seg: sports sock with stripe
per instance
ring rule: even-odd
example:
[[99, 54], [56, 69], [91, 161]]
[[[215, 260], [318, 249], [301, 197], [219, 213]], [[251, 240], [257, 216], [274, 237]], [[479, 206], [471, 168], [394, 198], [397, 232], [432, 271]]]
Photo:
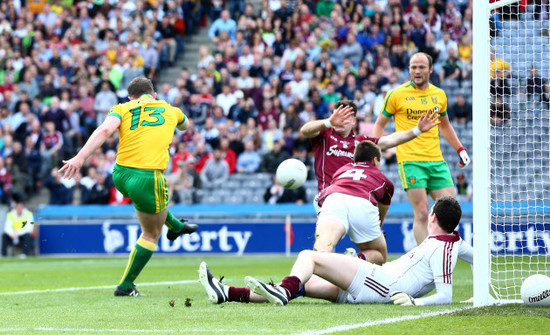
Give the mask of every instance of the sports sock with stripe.
[[300, 291], [301, 287], [301, 282], [299, 278], [295, 276], [286, 276], [282, 281], [280, 285], [282, 287], [286, 288], [288, 293], [288, 298], [291, 299], [295, 298]]
[[127, 289], [131, 288], [135, 280], [150, 259], [156, 247], [155, 243], [148, 241], [140, 237], [137, 241], [129, 257], [129, 260], [125, 271], [119, 285], [123, 289]]
[[168, 210], [166, 219], [165, 224], [170, 230], [174, 232], [178, 232], [183, 228], [184, 224], [184, 223], [179, 220]]

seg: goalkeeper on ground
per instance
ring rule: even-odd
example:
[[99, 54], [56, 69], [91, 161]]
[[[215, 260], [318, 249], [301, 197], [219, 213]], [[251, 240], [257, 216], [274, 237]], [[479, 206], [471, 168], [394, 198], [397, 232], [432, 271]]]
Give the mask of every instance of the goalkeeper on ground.
[[[428, 223], [428, 237], [419, 245], [398, 259], [380, 266], [360, 259], [340, 254], [306, 250], [301, 252], [293, 266], [289, 276], [285, 277], [280, 285], [266, 284], [252, 277], [245, 278], [248, 287], [230, 287], [219, 282], [210, 272], [205, 262], [201, 263], [199, 270], [199, 280], [205, 289], [211, 302], [220, 303], [229, 301], [246, 302], [269, 302], [279, 305], [285, 305], [291, 300], [300, 296], [324, 299], [339, 303], [391, 303], [405, 305], [423, 305], [448, 304], [452, 302], [452, 274], [459, 257], [471, 264], [473, 260], [473, 248], [462, 240], [456, 230], [461, 216], [460, 204], [452, 197], [438, 198], [430, 213]], [[427, 297], [423, 297], [435, 288], [437, 293]]]

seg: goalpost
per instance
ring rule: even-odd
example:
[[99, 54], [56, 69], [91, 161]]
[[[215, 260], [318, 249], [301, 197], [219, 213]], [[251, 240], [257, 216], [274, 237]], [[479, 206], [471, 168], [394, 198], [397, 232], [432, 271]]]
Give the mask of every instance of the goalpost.
[[[550, 112], [546, 103], [542, 102], [540, 91], [544, 92], [546, 80], [550, 79], [550, 39], [548, 19], [534, 16], [544, 10], [530, 0], [527, 9], [518, 15], [502, 8], [520, 0], [503, 0], [492, 3], [488, 0], [475, 0], [474, 5], [473, 34], [473, 154], [474, 206], [473, 210], [474, 232], [474, 306], [521, 301], [520, 288], [523, 281], [529, 276], [537, 273], [550, 275]], [[502, 108], [495, 108], [492, 102], [500, 99], [509, 109], [509, 119], [498, 124], [491, 122], [491, 115]], [[527, 85], [531, 67], [535, 67], [543, 82], [537, 81], [531, 86]], [[491, 52], [494, 52], [495, 61], [503, 71], [491, 72]], [[496, 11], [500, 13], [502, 27], [491, 23], [491, 17]], [[492, 74], [497, 80], [501, 74], [506, 79], [493, 85]]]

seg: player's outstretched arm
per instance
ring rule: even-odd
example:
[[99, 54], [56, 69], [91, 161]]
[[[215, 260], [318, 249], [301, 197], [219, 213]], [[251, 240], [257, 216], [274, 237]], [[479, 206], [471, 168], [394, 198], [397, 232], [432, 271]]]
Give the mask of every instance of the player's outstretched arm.
[[[372, 137], [382, 137], [383, 133], [384, 133], [384, 129], [387, 123], [389, 122], [390, 118], [384, 114], [380, 113], [373, 127], [372, 132]], [[380, 143], [377, 144], [380, 145]]]
[[310, 138], [316, 137], [323, 130], [328, 129], [334, 127], [339, 127], [344, 126], [348, 124], [352, 121], [350, 117], [353, 116], [353, 107], [341, 105], [336, 109], [328, 119], [310, 121], [303, 125], [300, 131], [305, 137]]
[[396, 132], [392, 134], [386, 136], [382, 136], [379, 140], [378, 144], [382, 150], [388, 149], [409, 141], [415, 138], [424, 132], [428, 131], [441, 123], [437, 121], [440, 115], [437, 112], [429, 110], [427, 113], [423, 113], [418, 120], [417, 126], [413, 128], [404, 131]]
[[464, 168], [470, 164], [471, 160], [467, 152], [458, 138], [450, 121], [447, 115], [440, 118], [440, 124], [439, 129], [442, 135], [445, 139], [457, 152], [460, 158], [458, 165], [459, 167]]
[[92, 134], [84, 146], [75, 157], [72, 158], [67, 161], [63, 160], [64, 166], [59, 169], [59, 173], [62, 173], [64, 178], [71, 179], [80, 169], [87, 158], [98, 148], [104, 143], [106, 139], [112, 135], [118, 128], [121, 122], [116, 116], [108, 116], [105, 120]]

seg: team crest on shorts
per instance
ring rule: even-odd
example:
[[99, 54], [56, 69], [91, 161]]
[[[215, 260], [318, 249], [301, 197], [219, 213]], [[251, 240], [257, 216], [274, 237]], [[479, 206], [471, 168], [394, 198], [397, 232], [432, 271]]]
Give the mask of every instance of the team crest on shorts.
[[412, 176], [413, 177], [408, 177], [409, 183], [412, 185], [414, 185], [416, 181], [416, 177]]
[[436, 96], [432, 96], [431, 99], [434, 104], [438, 104], [437, 103], [438, 100]]

